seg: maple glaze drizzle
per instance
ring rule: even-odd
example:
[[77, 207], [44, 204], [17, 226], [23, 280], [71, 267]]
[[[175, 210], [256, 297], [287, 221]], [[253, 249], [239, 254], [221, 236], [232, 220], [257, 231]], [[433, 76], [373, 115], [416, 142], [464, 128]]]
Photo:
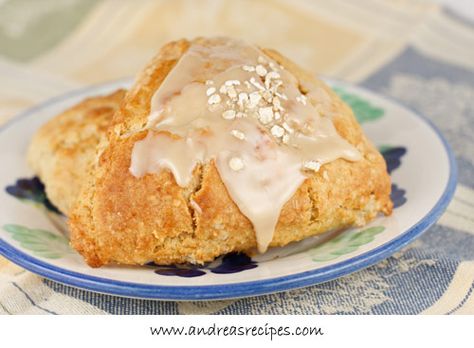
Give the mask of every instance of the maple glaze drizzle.
[[339, 158], [354, 161], [361, 159], [360, 153], [336, 132], [330, 115], [321, 115], [312, 96], [330, 98], [322, 88], [309, 85], [307, 95], [301, 94], [296, 77], [278, 64], [256, 47], [237, 40], [221, 38], [207, 40], [205, 45], [194, 43], [182, 56], [152, 97], [150, 113], [147, 126], [148, 134], [144, 139], [135, 143], [133, 150], [130, 171], [137, 178], [149, 173], [156, 173], [164, 168], [171, 171], [178, 185], [185, 187], [190, 183], [195, 165], [213, 160], [230, 196], [242, 212], [253, 224], [259, 252], [264, 252], [272, 240], [282, 207], [292, 196], [307, 177], [308, 171], [317, 171], [321, 165]]

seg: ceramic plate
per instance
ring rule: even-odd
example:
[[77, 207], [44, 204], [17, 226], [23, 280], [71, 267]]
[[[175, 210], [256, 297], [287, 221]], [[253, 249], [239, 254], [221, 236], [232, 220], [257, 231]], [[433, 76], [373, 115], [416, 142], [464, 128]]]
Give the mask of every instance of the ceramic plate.
[[98, 269], [89, 268], [78, 254], [69, 247], [65, 219], [47, 200], [42, 183], [33, 174], [25, 162], [25, 153], [31, 137], [43, 123], [66, 108], [89, 96], [108, 93], [120, 87], [128, 87], [129, 81], [121, 81], [79, 90], [53, 99], [24, 113], [0, 128], [0, 162], [2, 166], [0, 173], [0, 253], [18, 265], [47, 278], [76, 287], [99, 292], [130, 297], [181, 300], [223, 299], [257, 295], [303, 287], [331, 280], [372, 265], [389, 256], [411, 241], [437, 221], [451, 199], [455, 188], [456, 168], [452, 152], [440, 133], [429, 121], [396, 103], [365, 89], [340, 82], [329, 81], [340, 96], [351, 106], [369, 138], [377, 145], [386, 159], [393, 183], [392, 196], [395, 208], [392, 216], [378, 218], [366, 227], [346, 230], [341, 233], [310, 238], [283, 248], [272, 249], [268, 253], [251, 258], [240, 254], [229, 254], [204, 267], [182, 266], [169, 267], [152, 264], [141, 267], [127, 267], [109, 266]]

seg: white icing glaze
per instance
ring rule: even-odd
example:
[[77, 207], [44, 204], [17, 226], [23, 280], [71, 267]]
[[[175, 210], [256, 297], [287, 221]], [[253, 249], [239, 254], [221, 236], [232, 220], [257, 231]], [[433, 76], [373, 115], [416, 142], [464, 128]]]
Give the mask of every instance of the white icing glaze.
[[148, 135], [134, 145], [130, 170], [134, 176], [140, 177], [148, 173], [155, 173], [165, 168], [172, 172], [178, 185], [185, 187], [191, 180], [193, 170], [197, 164], [214, 160], [219, 173], [232, 199], [254, 226], [259, 251], [264, 252], [270, 243], [283, 205], [289, 200], [306, 178], [304, 168], [319, 169], [318, 164], [324, 164], [339, 158], [355, 161], [361, 158], [360, 153], [337, 133], [329, 115], [320, 116], [320, 111], [325, 109], [323, 104], [317, 104], [314, 95], [327, 103], [329, 97], [323, 89], [310, 85], [308, 96], [301, 95], [296, 78], [257, 48], [236, 40], [219, 38], [207, 41], [206, 45], [193, 44], [180, 59], [153, 96], [148, 124]]

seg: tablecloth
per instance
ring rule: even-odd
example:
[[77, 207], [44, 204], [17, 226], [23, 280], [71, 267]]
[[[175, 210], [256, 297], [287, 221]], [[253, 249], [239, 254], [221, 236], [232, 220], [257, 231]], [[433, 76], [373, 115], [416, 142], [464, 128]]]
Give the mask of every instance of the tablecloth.
[[243, 38], [266, 47], [274, 47], [313, 72], [353, 82], [396, 99], [430, 118], [442, 131], [454, 149], [459, 169], [459, 183], [453, 200], [439, 222], [409, 246], [377, 265], [330, 282], [287, 292], [235, 300], [199, 302], [170, 302], [122, 298], [84, 291], [41, 278], [0, 257], [0, 314], [332, 314], [474, 314], [474, 26], [463, 14], [441, 6], [435, 2], [416, 0], [331, 0], [186, 1], [54, 0], [1, 0], [0, 5], [0, 124], [17, 113], [48, 98], [82, 86], [134, 75], [165, 41], [183, 37], [191, 38], [200, 35], [226, 35]]

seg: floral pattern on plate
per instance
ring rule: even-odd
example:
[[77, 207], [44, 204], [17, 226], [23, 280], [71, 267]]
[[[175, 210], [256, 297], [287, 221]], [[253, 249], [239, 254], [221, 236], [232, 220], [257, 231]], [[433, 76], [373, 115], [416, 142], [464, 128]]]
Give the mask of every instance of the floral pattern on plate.
[[16, 181], [15, 184], [7, 186], [5, 190], [7, 193], [23, 201], [28, 202], [32, 202], [37, 206], [41, 206], [45, 208], [49, 211], [54, 213], [61, 214], [59, 210], [54, 206], [48, 198], [45, 191], [45, 186], [37, 176], [32, 178], [21, 178]]
[[361, 246], [374, 240], [375, 236], [385, 230], [385, 227], [381, 226], [375, 226], [357, 231], [343, 232], [336, 237], [308, 251], [309, 254], [314, 262], [329, 261], [335, 259], [342, 255], [350, 253], [356, 250]]
[[227, 274], [236, 273], [255, 268], [257, 267], [257, 263], [251, 259], [248, 255], [241, 253], [230, 253], [220, 257], [213, 262], [205, 266], [187, 265], [160, 266], [153, 263], [149, 263], [148, 266], [157, 267], [154, 272], [158, 274], [167, 276], [171, 275], [183, 277], [195, 277], [205, 275], [209, 271], [216, 274]]
[[45, 258], [52, 259], [59, 259], [65, 255], [73, 252], [69, 245], [68, 240], [63, 236], [41, 229], [31, 229], [24, 226], [13, 224], [3, 225], [3, 229], [11, 234], [13, 239], [19, 242], [21, 247], [31, 251], [35, 255]]

